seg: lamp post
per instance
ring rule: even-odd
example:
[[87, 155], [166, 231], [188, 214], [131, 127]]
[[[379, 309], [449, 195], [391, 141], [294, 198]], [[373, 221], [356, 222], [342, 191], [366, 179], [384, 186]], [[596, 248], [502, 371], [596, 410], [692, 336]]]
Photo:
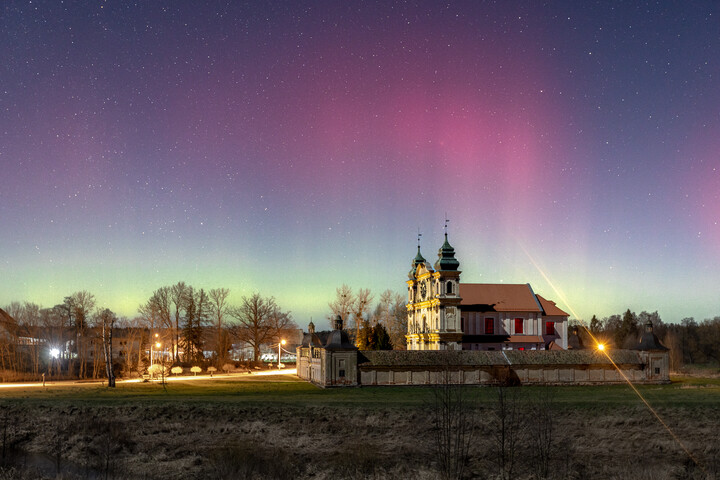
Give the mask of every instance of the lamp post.
[[278, 344], [278, 369], [281, 369], [281, 348], [286, 342], [283, 338]]
[[[160, 352], [161, 344], [160, 342], [156, 342], [154, 346], [155, 346], [157, 351], [158, 351], [158, 355]], [[153, 364], [153, 347], [152, 343], [150, 347], [151, 359], [151, 367]]]

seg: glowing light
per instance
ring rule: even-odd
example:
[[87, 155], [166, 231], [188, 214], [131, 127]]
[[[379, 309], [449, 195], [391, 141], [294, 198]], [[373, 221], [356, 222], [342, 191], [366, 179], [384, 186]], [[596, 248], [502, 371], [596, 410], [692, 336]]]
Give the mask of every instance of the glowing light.
[[157, 347], [155, 348], [159, 348], [161, 347], [161, 343], [160, 342], [156, 342], [155, 346]]
[[587, 326], [584, 320], [580, 319], [569, 304], [567, 300], [561, 292], [551, 281], [523, 245], [520, 246], [531, 262], [552, 289], [556, 294], [568, 308], [572, 314], [580, 323], [595, 344], [602, 353], [613, 366], [651, 413], [666, 430], [674, 440], [686, 454], [703, 472], [707, 473], [705, 469], [665, 421], [661, 418], [659, 414], [650, 404], [632, 382], [613, 360], [605, 349], [603, 344], [595, 337]]
[[50, 351], [50, 356], [53, 358], [58, 358], [60, 353], [59, 349], [55, 348], [52, 348]]

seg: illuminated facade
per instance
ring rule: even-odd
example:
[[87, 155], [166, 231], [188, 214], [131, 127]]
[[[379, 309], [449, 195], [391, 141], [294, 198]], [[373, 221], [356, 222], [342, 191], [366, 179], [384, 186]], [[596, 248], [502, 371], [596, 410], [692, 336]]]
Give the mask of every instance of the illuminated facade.
[[407, 313], [408, 317], [407, 350], [530, 350], [567, 349], [567, 326], [568, 314], [557, 307], [554, 302], [535, 294], [529, 284], [474, 284], [460, 283], [459, 261], [455, 257], [455, 249], [449, 244], [446, 232], [444, 242], [438, 252], [438, 259], [432, 267], [423, 257], [419, 248], [409, 273]]

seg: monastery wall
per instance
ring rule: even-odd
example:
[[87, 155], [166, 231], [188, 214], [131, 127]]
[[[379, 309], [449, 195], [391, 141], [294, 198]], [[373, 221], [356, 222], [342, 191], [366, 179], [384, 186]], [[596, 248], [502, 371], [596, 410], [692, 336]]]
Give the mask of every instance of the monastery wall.
[[481, 385], [512, 384], [517, 385], [576, 385], [621, 384], [629, 380], [635, 383], [669, 383], [669, 365], [667, 352], [648, 352], [629, 350], [617, 350], [605, 353], [588, 350], [544, 351], [376, 351], [342, 352], [342, 361], [348, 370], [356, 368], [355, 372], [346, 371], [344, 379], [334, 378], [338, 372], [332, 368], [321, 369], [322, 365], [330, 366], [340, 360], [332, 360], [334, 352], [315, 348], [315, 356], [322, 356], [322, 362], [313, 361], [306, 349], [299, 348], [298, 376], [321, 386], [358, 385], [434, 385], [449, 382], [454, 384]]

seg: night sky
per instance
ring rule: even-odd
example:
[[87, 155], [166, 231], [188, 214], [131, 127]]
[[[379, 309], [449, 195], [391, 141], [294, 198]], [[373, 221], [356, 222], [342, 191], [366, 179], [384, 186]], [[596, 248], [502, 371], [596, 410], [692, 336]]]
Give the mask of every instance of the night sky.
[[273, 297], [303, 327], [312, 318], [322, 328], [337, 287], [370, 288], [376, 295], [389, 288], [403, 294], [420, 228], [422, 253], [433, 262], [442, 243], [446, 214], [450, 242], [456, 249], [464, 282], [525, 283], [583, 319], [634, 310], [658, 311], [665, 322], [693, 315], [698, 321], [720, 313], [720, 2], [550, 2], [180, 2], [2, 2], [0, 30], [0, 304], [28, 300], [50, 307], [77, 290], [94, 292], [100, 305], [130, 318], [155, 289], [182, 280], [198, 288], [228, 287], [233, 303], [254, 292]]

